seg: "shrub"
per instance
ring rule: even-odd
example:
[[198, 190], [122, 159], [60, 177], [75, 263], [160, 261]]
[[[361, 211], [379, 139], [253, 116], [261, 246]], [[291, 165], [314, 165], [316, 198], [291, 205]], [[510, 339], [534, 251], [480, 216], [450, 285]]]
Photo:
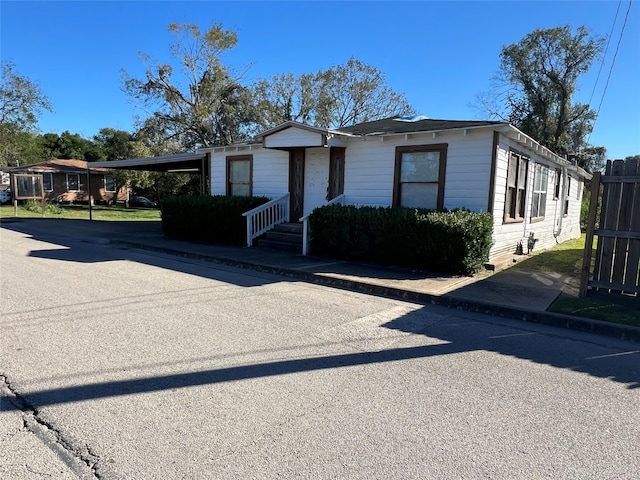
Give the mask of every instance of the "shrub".
[[338, 205], [331, 205], [315, 209], [310, 216], [310, 226], [312, 234], [312, 254], [352, 260], [369, 261], [382, 264], [396, 265], [437, 272], [466, 275], [478, 272], [488, 260], [489, 251], [492, 244], [493, 222], [489, 213], [475, 213], [467, 210], [439, 211], [398, 207], [361, 207]]
[[[33, 200], [29, 200], [25, 203], [24, 207], [27, 211], [35, 213], [42, 213], [42, 206], [41, 202]], [[45, 214], [62, 215], [63, 211], [58, 205], [46, 202], [45, 207]]]
[[174, 196], [165, 198], [160, 205], [163, 229], [166, 235], [179, 238], [217, 243], [241, 245], [246, 243], [246, 219], [241, 214], [269, 201], [269, 198], [263, 197], [216, 196], [202, 195], [188, 196]]

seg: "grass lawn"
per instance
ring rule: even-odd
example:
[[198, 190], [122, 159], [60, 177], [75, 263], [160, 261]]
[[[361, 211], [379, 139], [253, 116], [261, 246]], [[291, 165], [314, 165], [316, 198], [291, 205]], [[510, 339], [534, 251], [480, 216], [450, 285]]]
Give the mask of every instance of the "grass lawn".
[[[160, 209], [126, 208], [117, 204], [116, 206], [96, 206], [92, 207], [92, 218], [96, 220], [111, 220], [124, 221], [128, 220], [143, 221], [161, 221]], [[76, 219], [89, 219], [89, 209], [88, 205], [48, 205], [45, 212], [45, 218]], [[18, 207], [17, 217], [21, 217], [38, 218], [42, 217], [42, 212], [40, 207], [33, 207], [29, 208], [23, 204]], [[6, 206], [0, 206], [0, 218], [14, 218], [14, 208], [11, 204]]]
[[[563, 292], [548, 309], [551, 312], [631, 325], [640, 326], [640, 297], [633, 297], [616, 294], [607, 294], [592, 292], [585, 298], [579, 298], [577, 293]], [[583, 253], [585, 242], [585, 234], [581, 238], [563, 243], [549, 250], [534, 255], [530, 258], [518, 263], [510, 268], [524, 268], [533, 270], [550, 271], [571, 275], [574, 283], [579, 284]], [[596, 238], [592, 246], [596, 246]]]

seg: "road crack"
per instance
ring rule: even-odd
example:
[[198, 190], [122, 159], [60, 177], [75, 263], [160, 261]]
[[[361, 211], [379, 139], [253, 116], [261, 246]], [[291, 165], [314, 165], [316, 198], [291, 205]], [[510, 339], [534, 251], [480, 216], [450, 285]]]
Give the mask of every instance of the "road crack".
[[22, 413], [23, 429], [33, 434], [63, 462], [80, 480], [105, 480], [114, 476], [101, 476], [98, 466], [100, 459], [87, 448], [85, 452], [79, 450], [66, 440], [63, 434], [41, 417], [37, 409], [18, 393], [5, 375], [0, 374], [0, 396], [4, 402], [8, 402], [16, 410]]

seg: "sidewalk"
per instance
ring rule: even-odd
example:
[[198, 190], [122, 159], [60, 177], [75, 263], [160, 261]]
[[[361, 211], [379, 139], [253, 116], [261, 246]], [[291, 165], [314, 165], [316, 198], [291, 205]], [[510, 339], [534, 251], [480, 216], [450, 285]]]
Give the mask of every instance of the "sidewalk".
[[640, 328], [583, 318], [551, 313], [546, 310], [562, 291], [570, 286], [572, 279], [566, 275], [552, 272], [531, 271], [519, 268], [508, 268], [496, 273], [482, 272], [473, 277], [463, 277], [435, 274], [407, 269], [336, 260], [266, 249], [207, 244], [165, 237], [158, 222], [140, 222], [62, 221], [54, 219], [3, 219], [2, 227], [31, 233], [34, 229], [43, 234], [63, 234], [99, 244], [110, 244], [159, 252], [280, 275], [308, 282], [406, 300], [445, 306], [620, 338], [640, 341]]

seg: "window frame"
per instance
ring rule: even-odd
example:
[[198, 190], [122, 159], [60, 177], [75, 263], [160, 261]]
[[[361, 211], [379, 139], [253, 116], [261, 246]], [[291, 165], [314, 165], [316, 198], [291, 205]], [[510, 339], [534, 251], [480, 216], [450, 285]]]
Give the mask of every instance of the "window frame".
[[[78, 173], [67, 173], [66, 176], [66, 188], [67, 192], [80, 192], [81, 190], [81, 185], [80, 174]], [[77, 179], [77, 189], [71, 189], [70, 186], [70, 182], [69, 180], [71, 176], [75, 176]]]
[[[402, 206], [402, 184], [409, 183], [432, 184], [437, 183], [438, 188], [435, 209], [442, 210], [444, 207], [444, 200], [448, 143], [441, 143], [439, 144], [427, 144], [407, 146], [398, 146], [395, 150], [395, 162], [393, 192], [393, 206]], [[438, 182], [401, 182], [401, 170], [403, 154], [408, 153], [429, 153], [432, 152], [439, 152], [439, 157]], [[422, 208], [430, 208], [428, 207], [419, 207]]]
[[249, 154], [250, 155], [244, 155], [226, 156], [226, 166], [225, 191], [227, 196], [232, 196], [232, 184], [230, 176], [231, 176], [231, 166], [232, 162], [237, 161], [249, 161], [249, 180], [247, 183], [241, 182], [237, 182], [233, 183], [242, 184], [248, 184], [249, 190], [248, 196], [251, 197], [253, 196], [253, 155]]
[[559, 200], [560, 196], [561, 188], [561, 178], [562, 176], [561, 169], [557, 168], [555, 170], [554, 189], [554, 193], [553, 200]]
[[[545, 165], [535, 162], [533, 170], [533, 183], [531, 200], [530, 219], [530, 223], [544, 220], [546, 211], [546, 206], [548, 189], [549, 173], [550, 169]], [[544, 177], [544, 184], [540, 186], [544, 189], [536, 190], [536, 183], [540, 174], [546, 170]], [[534, 215], [534, 208], [537, 203], [537, 211], [538, 215]], [[536, 195], [538, 195], [538, 200], [536, 203]], [[542, 210], [542, 215], [539, 214]]]
[[344, 194], [344, 180], [346, 148], [344, 147], [330, 147], [329, 177], [328, 182], [327, 197], [325, 198], [329, 201], [340, 195]]
[[[116, 183], [115, 176], [111, 175], [104, 175], [103, 177], [104, 191], [108, 193], [115, 193], [116, 191]], [[107, 180], [108, 178], [112, 179], [113, 189], [108, 189], [107, 187], [108, 183]]]
[[563, 217], [567, 217], [569, 214], [569, 204], [571, 189], [571, 176], [567, 175], [566, 193], [565, 197], [565, 201], [563, 207]]
[[[50, 172], [44, 172], [43, 175], [43, 190], [46, 192], [52, 192], [53, 190], [53, 174]], [[45, 179], [49, 178], [49, 184], [50, 188], [46, 188], [47, 182]]]
[[[526, 213], [527, 186], [529, 165], [530, 158], [514, 150], [510, 150], [507, 165], [507, 174], [505, 190], [504, 214], [503, 219], [504, 223], [521, 223], [525, 221]], [[510, 168], [512, 161], [515, 162], [515, 179], [510, 183], [511, 168]], [[509, 195], [510, 188], [515, 191], [515, 195]], [[524, 179], [521, 178], [524, 171]]]

